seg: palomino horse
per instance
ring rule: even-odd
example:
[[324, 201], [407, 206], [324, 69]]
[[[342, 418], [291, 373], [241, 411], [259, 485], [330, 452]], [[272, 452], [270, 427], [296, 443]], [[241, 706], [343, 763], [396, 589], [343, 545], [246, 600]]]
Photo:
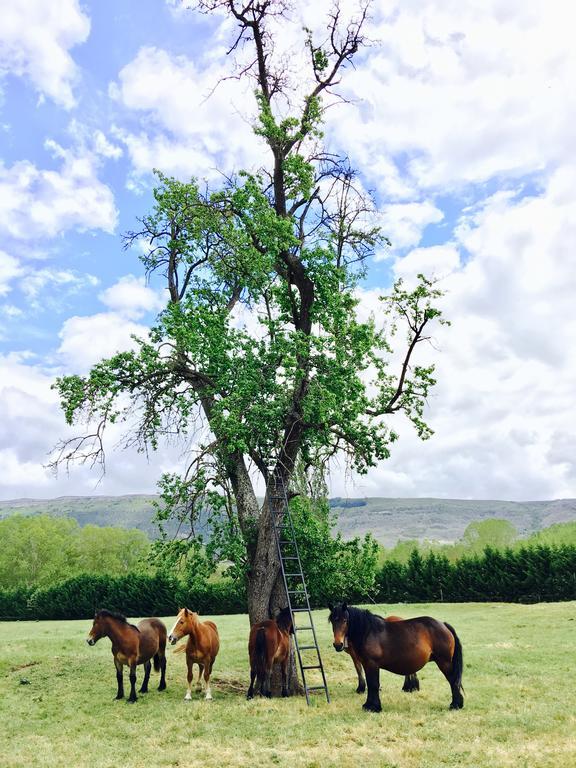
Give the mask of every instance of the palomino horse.
[[390, 622], [365, 610], [352, 607], [342, 602], [331, 609], [329, 620], [332, 625], [334, 636], [334, 648], [339, 652], [343, 650], [345, 642], [351, 643], [365, 671], [368, 690], [367, 700], [362, 708], [371, 711], [381, 712], [379, 692], [379, 670], [383, 669], [402, 675], [413, 675], [431, 660], [435, 662], [450, 684], [452, 694], [451, 709], [463, 708], [462, 684], [463, 662], [462, 647], [456, 632], [450, 625], [428, 617], [424, 617]]
[[[354, 664], [358, 679], [358, 686], [355, 693], [364, 693], [366, 689], [366, 683], [361, 663], [352, 643], [347, 639], [344, 644], [344, 649], [351, 657]], [[420, 683], [417, 674], [406, 675], [404, 681], [402, 691], [410, 693], [419, 690]], [[381, 617], [386, 621], [390, 622], [399, 621], [403, 621], [402, 617], [392, 615], [387, 617]]]
[[198, 664], [199, 672], [197, 683], [197, 691], [201, 691], [202, 687], [201, 679], [203, 674], [205, 683], [205, 700], [212, 700], [212, 696], [209, 682], [214, 662], [219, 650], [219, 637], [217, 628], [214, 622], [210, 621], [200, 622], [198, 618], [198, 614], [185, 608], [181, 608], [168, 638], [171, 644], [174, 644], [183, 637], [188, 635], [187, 645], [180, 648], [175, 652], [185, 651], [187, 667], [187, 691], [184, 699], [188, 700], [192, 698], [191, 689], [193, 677], [193, 665]]
[[129, 666], [131, 690], [128, 702], [135, 702], [137, 698], [135, 689], [136, 679], [136, 666], [143, 663], [145, 672], [143, 681], [139, 692], [143, 694], [148, 692], [148, 685], [153, 658], [154, 670], [162, 672], [158, 691], [166, 689], [165, 675], [166, 669], [165, 649], [166, 645], [166, 627], [158, 618], [145, 618], [136, 626], [129, 624], [124, 615], [103, 609], [96, 612], [91, 630], [86, 642], [92, 646], [103, 637], [108, 636], [112, 643], [112, 651], [117, 674], [117, 699], [124, 698], [123, 673], [123, 665]]
[[257, 678], [260, 695], [271, 697], [271, 678], [274, 662], [280, 663], [282, 674], [282, 697], [289, 696], [287, 675], [290, 650], [290, 634], [294, 633], [291, 610], [287, 607], [279, 612], [275, 620], [267, 620], [253, 625], [250, 631], [248, 648], [250, 663], [250, 684], [246, 699], [254, 698], [254, 683]]

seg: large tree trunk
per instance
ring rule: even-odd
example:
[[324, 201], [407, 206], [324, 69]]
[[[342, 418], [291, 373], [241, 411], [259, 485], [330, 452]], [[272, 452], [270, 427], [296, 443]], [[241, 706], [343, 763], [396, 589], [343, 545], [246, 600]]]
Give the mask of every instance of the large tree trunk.
[[[289, 605], [281, 572], [274, 527], [274, 522], [278, 523], [282, 520], [283, 510], [283, 503], [273, 502], [269, 505], [267, 494], [259, 516], [257, 541], [248, 573], [247, 594], [250, 625], [275, 617], [280, 610]], [[292, 643], [288, 686], [291, 693], [301, 692], [294, 657], [294, 647]], [[274, 695], [279, 695], [281, 690], [281, 677], [279, 668], [274, 670], [272, 681], [272, 690]]]

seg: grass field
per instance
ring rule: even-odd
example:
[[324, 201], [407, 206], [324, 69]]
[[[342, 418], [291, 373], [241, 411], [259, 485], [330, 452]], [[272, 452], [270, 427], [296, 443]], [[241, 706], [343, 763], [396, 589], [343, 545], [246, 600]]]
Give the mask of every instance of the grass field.
[[376, 606], [378, 612], [413, 616], [427, 614], [449, 621], [456, 629], [464, 647], [466, 703], [463, 711], [449, 711], [450, 688], [433, 663], [421, 671], [421, 692], [409, 695], [401, 692], [402, 678], [385, 673], [381, 675], [382, 714], [367, 714], [360, 708], [365, 697], [355, 694], [355, 673], [349, 656], [333, 652], [326, 611], [315, 612], [332, 699], [329, 705], [319, 698], [308, 708], [302, 698], [245, 701], [248, 678], [246, 645], [248, 625], [246, 616], [215, 617], [221, 636], [221, 650], [213, 672], [213, 702], [206, 702], [197, 693], [193, 702], [185, 702], [185, 656], [168, 654], [167, 691], [156, 692], [158, 676], [153, 673], [151, 691], [134, 705], [114, 701], [116, 686], [109, 640], [103, 639], [92, 649], [84, 643], [91, 621], [0, 623], [0, 765], [4, 768], [22, 766], [110, 767], [171, 766], [213, 768], [279, 765], [301, 767], [434, 768], [438, 766], [540, 768], [576, 767], [576, 709], [574, 705], [574, 679], [576, 607], [574, 603], [529, 605], [488, 604]]

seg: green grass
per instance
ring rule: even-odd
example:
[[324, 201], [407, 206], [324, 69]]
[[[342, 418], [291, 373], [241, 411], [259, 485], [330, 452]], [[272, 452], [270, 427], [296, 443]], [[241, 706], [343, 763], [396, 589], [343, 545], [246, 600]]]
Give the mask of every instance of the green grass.
[[302, 698], [246, 701], [248, 619], [244, 616], [215, 617], [222, 640], [213, 678], [214, 701], [206, 702], [197, 693], [193, 702], [185, 702], [185, 662], [183, 654], [168, 654], [167, 691], [156, 692], [157, 676], [153, 672], [151, 692], [132, 705], [115, 701], [115, 676], [108, 639], [91, 648], [84, 643], [90, 621], [0, 623], [0, 765], [7, 768], [22, 766], [112, 767], [171, 766], [214, 768], [273, 765], [402, 768], [470, 767], [551, 768], [576, 766], [576, 722], [573, 692], [575, 603], [529, 605], [489, 604], [377, 606], [377, 611], [410, 616], [429, 614], [450, 622], [457, 630], [464, 647], [466, 704], [464, 711], [448, 711], [451, 691], [433, 663], [421, 671], [421, 693], [408, 695], [401, 692], [402, 678], [385, 673], [381, 675], [383, 713], [365, 714], [360, 707], [365, 698], [354, 693], [355, 677], [350, 657], [333, 652], [325, 610], [315, 615], [332, 698], [330, 706], [319, 698], [308, 708]]

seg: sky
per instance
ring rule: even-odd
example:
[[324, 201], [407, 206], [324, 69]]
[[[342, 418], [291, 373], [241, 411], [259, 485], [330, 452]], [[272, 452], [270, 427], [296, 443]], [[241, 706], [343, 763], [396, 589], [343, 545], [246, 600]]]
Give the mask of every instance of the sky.
[[[390, 458], [360, 478], [349, 473], [344, 463], [335, 465], [330, 478], [331, 495], [533, 500], [576, 497], [576, 130], [575, 48], [565, 0], [374, 0], [369, 31], [371, 44], [344, 74], [339, 88], [346, 101], [327, 110], [326, 143], [331, 151], [346, 152], [379, 203], [381, 226], [393, 245], [375, 254], [360, 292], [360, 314], [378, 313], [378, 298], [398, 276], [410, 281], [420, 271], [437, 278], [443, 291], [442, 310], [453, 325], [438, 330], [423, 358], [436, 361], [438, 384], [427, 402], [426, 419], [436, 434], [420, 442], [406, 423], [394, 423], [401, 436]], [[121, 432], [108, 434], [107, 475], [81, 467], [54, 477], [45, 468], [51, 448], [69, 434], [52, 385], [57, 376], [86, 372], [93, 363], [131, 345], [131, 334], [144, 334], [166, 299], [159, 287], [145, 282], [137, 252], [123, 250], [122, 237], [150, 207], [154, 167], [184, 180], [193, 176], [217, 184], [221, 174], [258, 166], [263, 151], [251, 127], [255, 111], [250, 86], [224, 77], [233, 71], [225, 53], [234, 29], [223, 17], [202, 17], [177, 0], [3, 1], [0, 31], [0, 499], [153, 492], [160, 474], [182, 467], [181, 447], [165, 445], [149, 456], [121, 450]], [[325, 1], [296, 4], [279, 40], [288, 56], [304, 24], [323, 37]], [[344, 13], [354, 6], [351, 0], [342, 0]]]

